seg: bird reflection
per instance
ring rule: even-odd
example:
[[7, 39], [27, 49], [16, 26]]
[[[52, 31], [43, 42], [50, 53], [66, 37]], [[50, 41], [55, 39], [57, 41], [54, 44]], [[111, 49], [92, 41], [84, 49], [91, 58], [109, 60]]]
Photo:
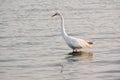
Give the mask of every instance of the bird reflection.
[[78, 52], [71, 52], [67, 54], [71, 56], [69, 56], [65, 58], [69, 61], [76, 62], [74, 61], [78, 61], [82, 60], [80, 61], [87, 60], [92, 60], [93, 53], [91, 52], [87, 52], [82, 51]]

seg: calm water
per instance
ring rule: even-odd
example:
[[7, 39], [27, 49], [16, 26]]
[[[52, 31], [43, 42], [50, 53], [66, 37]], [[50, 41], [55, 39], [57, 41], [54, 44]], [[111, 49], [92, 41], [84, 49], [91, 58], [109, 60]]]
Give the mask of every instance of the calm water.
[[[66, 0], [0, 0], [0, 80], [120, 80], [120, 0], [70, 0], [70, 2]], [[65, 21], [65, 27], [68, 34], [72, 36], [85, 39], [94, 42], [94, 47], [91, 49], [87, 49], [80, 53], [73, 55], [72, 51], [65, 43], [61, 36], [60, 27], [60, 21], [59, 17], [51, 18], [51, 15], [56, 12], [60, 12], [64, 15]]]

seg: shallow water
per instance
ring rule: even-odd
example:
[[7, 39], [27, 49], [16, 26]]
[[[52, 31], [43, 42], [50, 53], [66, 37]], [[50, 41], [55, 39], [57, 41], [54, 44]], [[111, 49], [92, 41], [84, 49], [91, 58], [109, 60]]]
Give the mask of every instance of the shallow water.
[[[42, 0], [0, 0], [0, 80], [120, 80], [120, 14], [120, 0], [72, 0], [69, 2], [66, 0], [54, 0], [50, 1]], [[66, 45], [60, 34], [60, 21], [59, 17], [51, 18], [51, 15], [56, 12], [60, 12], [64, 15], [66, 32], [70, 35], [76, 37], [85, 39], [89, 41], [93, 41], [95, 46], [91, 49], [87, 49], [82, 52], [77, 54], [73, 54], [71, 49]]]

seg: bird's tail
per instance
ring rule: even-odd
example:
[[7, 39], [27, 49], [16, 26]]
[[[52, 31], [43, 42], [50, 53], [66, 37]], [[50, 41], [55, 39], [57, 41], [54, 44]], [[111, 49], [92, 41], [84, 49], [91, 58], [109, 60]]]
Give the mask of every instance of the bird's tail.
[[88, 42], [89, 46], [92, 47], [93, 47], [93, 42]]

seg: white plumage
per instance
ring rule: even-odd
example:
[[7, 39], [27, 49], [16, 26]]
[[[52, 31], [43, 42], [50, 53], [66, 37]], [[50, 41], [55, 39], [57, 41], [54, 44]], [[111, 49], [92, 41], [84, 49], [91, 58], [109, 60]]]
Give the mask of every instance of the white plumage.
[[84, 48], [90, 48], [94, 45], [93, 44], [92, 42], [88, 42], [82, 39], [80, 39], [67, 35], [66, 31], [65, 33], [64, 23], [64, 19], [62, 15], [63, 14], [57, 13], [56, 13], [53, 15], [51, 16], [53, 17], [57, 15], [60, 16], [61, 20], [61, 33], [63, 38], [69, 47], [72, 48], [74, 52], [79, 51], [77, 50], [82, 50]]

